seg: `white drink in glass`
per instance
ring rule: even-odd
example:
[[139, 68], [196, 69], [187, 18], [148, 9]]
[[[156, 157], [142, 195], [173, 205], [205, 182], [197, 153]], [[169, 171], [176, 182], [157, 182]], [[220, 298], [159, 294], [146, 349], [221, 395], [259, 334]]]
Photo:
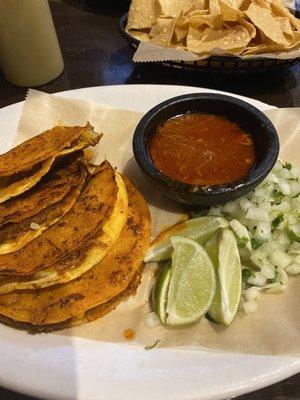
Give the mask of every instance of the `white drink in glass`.
[[18, 86], [28, 87], [41, 85], [51, 81], [61, 74], [64, 68], [64, 65], [49, 5], [47, 0], [0, 0], [0, 66], [6, 79], [10, 82]]

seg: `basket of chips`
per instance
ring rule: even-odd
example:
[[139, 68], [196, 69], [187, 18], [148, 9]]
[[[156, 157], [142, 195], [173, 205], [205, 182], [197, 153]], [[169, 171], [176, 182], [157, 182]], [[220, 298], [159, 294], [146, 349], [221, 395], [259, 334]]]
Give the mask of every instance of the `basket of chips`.
[[274, 71], [294, 65], [300, 61], [300, 21], [284, 5], [281, 0], [181, 0], [176, 2], [167, 0], [147, 0], [147, 8], [144, 0], [132, 0], [129, 12], [120, 19], [120, 30], [130, 47], [135, 51], [134, 60], [138, 62], [149, 61], [159, 62], [169, 67], [213, 73], [224, 74], [247, 74]]

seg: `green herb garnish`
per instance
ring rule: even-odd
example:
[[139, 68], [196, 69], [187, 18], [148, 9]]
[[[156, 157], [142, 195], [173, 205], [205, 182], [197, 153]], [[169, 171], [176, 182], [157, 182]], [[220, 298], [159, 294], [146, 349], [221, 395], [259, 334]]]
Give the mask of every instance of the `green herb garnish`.
[[255, 238], [251, 238], [251, 244], [253, 249], [255, 250], [262, 246], [262, 245], [264, 242], [263, 240], [259, 240]]
[[247, 281], [248, 279], [249, 278], [253, 276], [253, 271], [251, 269], [247, 268], [246, 268], [242, 270], [242, 277], [243, 281]]
[[299, 191], [296, 195], [292, 196], [292, 198], [297, 198], [300, 194], [300, 193]]
[[272, 195], [273, 197], [276, 202], [276, 203], [281, 202], [283, 195], [284, 194], [280, 191], [276, 189], [275, 189], [272, 191]]
[[291, 170], [292, 166], [293, 165], [287, 162], [284, 164], [284, 168], [290, 170]]
[[291, 230], [288, 230], [288, 236], [292, 242], [300, 242], [300, 236], [296, 234], [296, 233]]
[[279, 213], [276, 218], [272, 221], [272, 230], [274, 230], [278, 228], [281, 222], [282, 223], [284, 220], [284, 215], [283, 213]]

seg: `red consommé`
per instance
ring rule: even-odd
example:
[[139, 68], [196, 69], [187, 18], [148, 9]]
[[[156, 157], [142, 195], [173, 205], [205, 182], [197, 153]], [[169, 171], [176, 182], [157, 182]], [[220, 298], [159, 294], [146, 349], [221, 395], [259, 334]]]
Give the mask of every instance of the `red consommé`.
[[221, 116], [201, 113], [192, 113], [174, 117], [161, 124], [156, 130], [149, 143], [149, 153], [153, 163], [160, 172], [178, 181], [196, 185], [215, 185], [229, 183], [246, 177], [254, 164], [255, 158], [254, 145], [250, 135], [245, 132], [235, 123]]

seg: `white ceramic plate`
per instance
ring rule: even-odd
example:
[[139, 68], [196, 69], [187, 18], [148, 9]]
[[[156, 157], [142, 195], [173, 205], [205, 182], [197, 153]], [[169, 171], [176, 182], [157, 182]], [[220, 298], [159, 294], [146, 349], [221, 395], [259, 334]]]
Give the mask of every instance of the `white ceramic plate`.
[[[260, 356], [198, 351], [191, 349], [156, 349], [148, 351], [136, 346], [101, 343], [77, 338], [71, 338], [50, 334], [44, 334], [35, 336], [0, 325], [0, 384], [13, 390], [45, 399], [96, 400], [188, 400], [223, 399], [252, 391], [279, 381], [300, 371], [300, 358], [290, 357]], [[174, 96], [196, 92], [214, 92], [211, 90], [191, 87], [144, 85], [128, 85], [87, 88], [60, 93], [61, 96], [103, 103], [118, 108], [146, 111], [158, 103]], [[1, 130], [0, 152], [6, 151], [10, 147], [21, 110], [22, 102], [0, 110]], [[265, 110], [272, 107], [252, 99], [232, 95], [241, 98], [260, 109]]]

